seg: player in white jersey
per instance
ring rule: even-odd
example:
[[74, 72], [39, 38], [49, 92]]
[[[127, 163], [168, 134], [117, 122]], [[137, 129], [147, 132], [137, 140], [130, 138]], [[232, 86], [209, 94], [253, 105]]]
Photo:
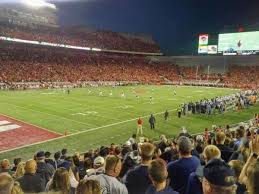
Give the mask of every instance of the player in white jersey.
[[125, 93], [123, 91], [121, 94], [121, 98], [125, 98]]
[[150, 104], [153, 103], [153, 97], [151, 95], [149, 99], [150, 100]]
[[101, 90], [99, 93], [99, 96], [103, 96], [103, 92]]
[[109, 94], [110, 98], [111, 97], [113, 96], [112, 89]]

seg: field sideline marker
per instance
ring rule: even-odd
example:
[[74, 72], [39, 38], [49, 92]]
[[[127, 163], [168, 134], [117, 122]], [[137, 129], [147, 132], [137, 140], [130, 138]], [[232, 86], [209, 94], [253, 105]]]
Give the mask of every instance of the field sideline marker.
[[[22, 146], [19, 147], [6, 150], [0, 151], [0, 154], [5, 153], [16, 150], [29, 147], [36, 145], [38, 145], [44, 143], [50, 142], [56, 140], [62, 139], [73, 136], [85, 133], [94, 131], [105, 128], [118, 125], [123, 123], [132, 122], [130, 121], [135, 121], [139, 118], [135, 118], [131, 119], [119, 122], [106, 125], [85, 130], [71, 134], [70, 134], [66, 136], [62, 136], [55, 138], [43, 141], [30, 144]], [[152, 115], [157, 115], [164, 114], [164, 112], [157, 112], [159, 113], [155, 113]], [[146, 118], [150, 116], [151, 115], [147, 115], [145, 116], [140, 117], [142, 118]], [[177, 110], [178, 109], [173, 109], [171, 110], [167, 110], [170, 112]], [[50, 132], [52, 131], [45, 129]], [[17, 118], [16, 120], [18, 121]], [[9, 117], [8, 115], [7, 117]], [[22, 120], [21, 122], [23, 122]]]

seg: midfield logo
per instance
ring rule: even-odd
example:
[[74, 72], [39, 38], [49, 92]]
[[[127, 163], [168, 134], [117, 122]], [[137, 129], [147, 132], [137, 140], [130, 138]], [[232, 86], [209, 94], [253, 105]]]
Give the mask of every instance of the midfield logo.
[[21, 127], [22, 126], [20, 126], [16, 124], [14, 124], [8, 121], [4, 120], [0, 120], [0, 132], [1, 132], [17, 129]]

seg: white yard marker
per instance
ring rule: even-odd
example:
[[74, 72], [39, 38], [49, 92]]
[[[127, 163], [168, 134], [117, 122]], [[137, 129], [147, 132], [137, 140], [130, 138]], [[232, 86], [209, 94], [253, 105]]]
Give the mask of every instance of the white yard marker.
[[0, 132], [8, 131], [11, 130], [20, 128], [21, 126], [14, 124], [10, 124], [12, 125], [8, 125], [0, 126]]
[[0, 126], [3, 125], [11, 124], [9, 123], [11, 122], [4, 120], [2, 121], [0, 121]]

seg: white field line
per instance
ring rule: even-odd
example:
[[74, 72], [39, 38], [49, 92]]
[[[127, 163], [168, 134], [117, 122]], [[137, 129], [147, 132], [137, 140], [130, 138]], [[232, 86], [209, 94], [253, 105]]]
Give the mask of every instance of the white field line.
[[[43, 141], [30, 144], [14, 148], [6, 150], [0, 151], [0, 154], [16, 150], [32, 146], [57, 140], [66, 138], [77, 135], [89, 132], [95, 131], [101, 129], [103, 129], [109, 127], [114, 126], [125, 123], [133, 121], [135, 121], [139, 118], [135, 118], [131, 119], [123, 121], [110, 124], [102, 126], [89, 129], [78, 132], [64, 136], [59, 137]], [[157, 113], [152, 114], [154, 115], [160, 115], [165, 113], [163, 112], [159, 112]], [[143, 116], [140, 118], [146, 118], [151, 116], [149, 115], [145, 115], [147, 116]], [[178, 109], [173, 109], [171, 110], [167, 110], [170, 112], [177, 110]]]
[[49, 130], [45, 128], [32, 124], [21, 120], [15, 118], [8, 115], [7, 115], [0, 113], [0, 117], [2, 115], [8, 118], [21, 122], [25, 124], [30, 125], [37, 128], [47, 131], [51, 133], [58, 134], [59, 135], [63, 135], [63, 134]]
[[36, 112], [47, 115], [60, 118], [74, 122], [81, 124], [86, 125], [93, 127], [96, 126], [88, 123], [82, 122], [75, 120], [71, 119], [61, 116], [49, 113], [36, 110], [30, 108], [26, 108], [26, 107], [13, 104], [8, 104], [10, 103], [3, 102], [3, 104], [7, 104], [8, 105], [13, 106], [27, 110], [29, 110], [35, 112]]

